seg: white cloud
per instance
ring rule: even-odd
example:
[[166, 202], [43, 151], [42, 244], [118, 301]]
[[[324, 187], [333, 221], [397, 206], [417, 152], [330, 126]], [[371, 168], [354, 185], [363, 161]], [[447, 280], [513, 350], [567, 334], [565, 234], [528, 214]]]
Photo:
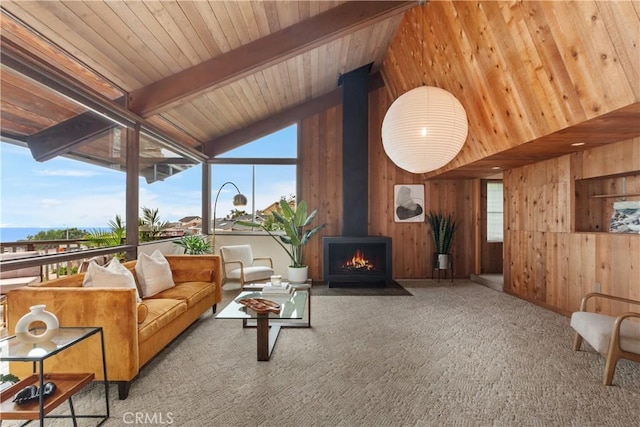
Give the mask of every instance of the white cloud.
[[63, 202], [58, 199], [46, 198], [40, 200], [40, 205], [42, 205], [42, 207], [46, 208], [58, 205], [62, 205]]
[[44, 169], [44, 170], [35, 172], [39, 175], [44, 176], [72, 177], [91, 177], [100, 175], [100, 173], [91, 171], [70, 169], [58, 169], [54, 170]]

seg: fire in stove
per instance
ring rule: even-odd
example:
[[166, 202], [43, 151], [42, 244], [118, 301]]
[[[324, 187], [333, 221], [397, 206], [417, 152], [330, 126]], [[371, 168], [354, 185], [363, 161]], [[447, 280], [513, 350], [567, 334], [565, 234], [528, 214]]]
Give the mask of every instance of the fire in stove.
[[362, 251], [358, 249], [352, 257], [344, 262], [341, 268], [344, 271], [370, 271], [375, 270], [375, 266], [371, 262], [365, 258], [365, 256]]

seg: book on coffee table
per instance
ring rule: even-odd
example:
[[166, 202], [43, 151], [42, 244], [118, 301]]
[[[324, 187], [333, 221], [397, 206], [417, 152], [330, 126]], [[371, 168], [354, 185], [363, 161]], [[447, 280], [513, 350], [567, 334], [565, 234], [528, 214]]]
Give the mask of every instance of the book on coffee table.
[[265, 284], [262, 289], [262, 293], [265, 294], [289, 294], [293, 291], [293, 287], [288, 283], [283, 283], [283, 284], [279, 286], [275, 286], [270, 284]]

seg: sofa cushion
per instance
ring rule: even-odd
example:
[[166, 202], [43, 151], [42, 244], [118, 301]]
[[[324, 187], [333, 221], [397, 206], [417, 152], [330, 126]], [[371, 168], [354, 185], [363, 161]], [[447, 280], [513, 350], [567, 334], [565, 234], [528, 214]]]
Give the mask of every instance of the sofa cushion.
[[153, 335], [160, 329], [178, 317], [178, 316], [187, 311], [187, 304], [185, 301], [170, 299], [145, 299], [144, 303], [148, 309], [148, 313], [145, 320], [138, 327], [138, 338], [139, 342], [143, 342]]
[[150, 299], [161, 298], [166, 298], [186, 301], [188, 308], [191, 308], [208, 295], [214, 293], [216, 286], [212, 286], [210, 282], [183, 282], [174, 287], [155, 295]]
[[143, 302], [137, 304], [137, 322], [138, 324], [142, 324], [146, 319], [148, 315], [148, 309], [147, 305]]
[[95, 262], [91, 262], [88, 267], [83, 279], [83, 287], [124, 288], [132, 288], [136, 290], [136, 299], [139, 303], [141, 301], [133, 274], [121, 264], [117, 258], [113, 258], [106, 266], [100, 266]]
[[175, 286], [172, 276], [170, 265], [166, 259], [158, 249], [151, 255], [141, 253], [134, 268], [144, 297], [149, 297]]

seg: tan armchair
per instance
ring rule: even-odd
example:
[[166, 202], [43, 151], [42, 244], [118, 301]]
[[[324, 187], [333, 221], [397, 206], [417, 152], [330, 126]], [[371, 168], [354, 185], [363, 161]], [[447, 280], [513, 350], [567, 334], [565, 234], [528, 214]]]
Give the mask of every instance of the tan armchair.
[[[274, 274], [272, 257], [254, 257], [251, 246], [249, 245], [235, 245], [233, 246], [224, 246], [220, 247], [220, 252], [223, 268], [225, 275], [225, 281], [229, 279], [234, 280], [239, 280], [242, 287], [246, 283], [267, 280]], [[263, 261], [267, 265], [256, 265], [255, 261]]]
[[635, 318], [640, 319], [640, 312], [626, 312], [615, 317], [587, 311], [587, 301], [592, 298], [601, 298], [636, 305], [640, 308], [640, 301], [633, 300], [599, 293], [590, 293], [582, 298], [580, 311], [572, 313], [570, 326], [576, 331], [574, 342], [574, 350], [579, 351], [584, 338], [592, 347], [606, 358], [606, 362], [603, 379], [603, 385], [611, 385], [618, 359], [623, 358], [640, 363], [640, 323], [630, 319]]

